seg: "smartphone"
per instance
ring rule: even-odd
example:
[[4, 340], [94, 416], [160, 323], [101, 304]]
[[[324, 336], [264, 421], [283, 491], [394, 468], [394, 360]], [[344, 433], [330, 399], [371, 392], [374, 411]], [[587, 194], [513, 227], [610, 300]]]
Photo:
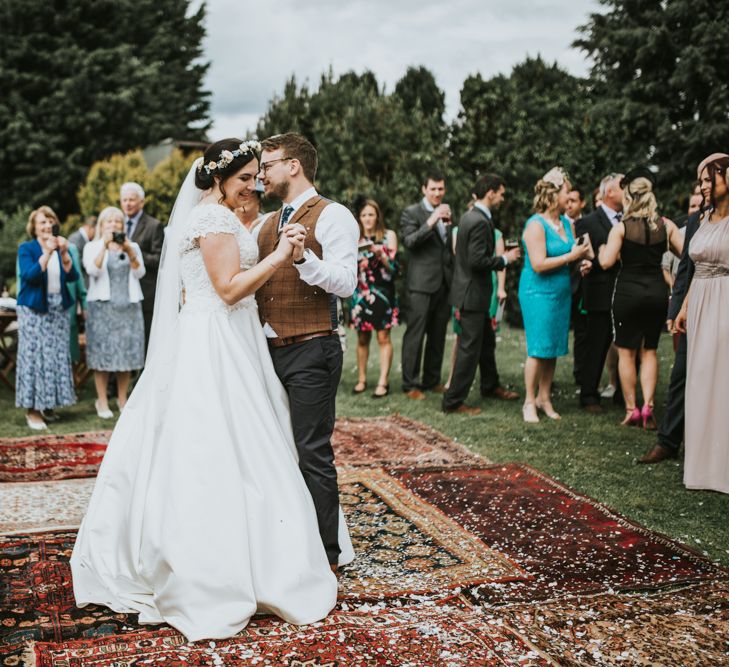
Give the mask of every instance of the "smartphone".
[[358, 245], [358, 250], [366, 250], [370, 249], [373, 245], [373, 242], [368, 240], [363, 242]]
[[505, 246], [506, 250], [510, 250], [519, 247], [519, 241], [516, 239], [506, 239], [504, 243], [505, 243]]
[[497, 323], [500, 323], [503, 319], [505, 307], [505, 300], [500, 300], [497, 306], [497, 309], [495, 315], [495, 319]]
[[52, 234], [55, 238], [56, 237], [60, 236], [60, 226], [57, 222], [52, 225]]

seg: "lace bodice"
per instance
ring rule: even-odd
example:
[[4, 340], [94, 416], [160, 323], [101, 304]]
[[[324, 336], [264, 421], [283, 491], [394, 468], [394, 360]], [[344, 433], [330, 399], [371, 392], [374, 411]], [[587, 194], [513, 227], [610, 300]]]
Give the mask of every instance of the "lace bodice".
[[241, 269], [248, 269], [255, 265], [258, 259], [258, 246], [252, 236], [242, 225], [234, 213], [222, 205], [210, 204], [199, 204], [191, 213], [191, 218], [187, 224], [187, 230], [180, 242], [180, 267], [185, 296], [185, 310], [195, 309], [208, 310], [230, 310], [255, 305], [255, 297], [251, 295], [246, 297], [233, 306], [227, 306], [216, 293], [206, 270], [199, 244], [199, 239], [210, 234], [221, 233], [232, 234], [238, 243]]

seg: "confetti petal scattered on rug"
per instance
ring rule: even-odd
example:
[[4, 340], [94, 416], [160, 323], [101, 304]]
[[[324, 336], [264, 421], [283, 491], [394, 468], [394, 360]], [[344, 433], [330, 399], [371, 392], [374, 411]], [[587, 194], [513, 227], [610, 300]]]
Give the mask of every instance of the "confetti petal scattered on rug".
[[631, 666], [678, 665], [685, 667], [716, 666], [729, 663], [729, 586], [724, 582], [653, 594], [602, 595], [494, 608], [485, 612], [489, 625], [502, 628], [506, 625], [545, 651], [562, 666]]
[[509, 557], [535, 577], [534, 581], [484, 585], [474, 591], [475, 599], [489, 603], [546, 599], [563, 595], [655, 588], [683, 583], [700, 582], [729, 576], [727, 571], [669, 538], [643, 528], [591, 499], [578, 494], [526, 465], [508, 464], [464, 469], [418, 470], [390, 470], [391, 474], [429, 503], [437, 507], [467, 530], [478, 536], [493, 549]]
[[124, 636], [56, 643], [36, 643], [33, 649], [36, 667], [76, 667], [82, 665], [109, 667], [140, 665], [151, 667], [186, 665], [193, 667], [212, 665], [239, 667], [251, 665], [287, 667], [381, 667], [394, 665], [419, 667], [435, 665], [453, 667], [524, 665], [542, 666], [552, 664], [514, 633], [507, 629], [487, 625], [480, 614], [455, 607], [417, 607], [331, 614], [324, 622], [305, 627], [296, 627], [269, 619], [254, 620], [247, 629], [232, 639], [200, 642], [188, 645], [182, 636], [171, 630], [147, 631]]

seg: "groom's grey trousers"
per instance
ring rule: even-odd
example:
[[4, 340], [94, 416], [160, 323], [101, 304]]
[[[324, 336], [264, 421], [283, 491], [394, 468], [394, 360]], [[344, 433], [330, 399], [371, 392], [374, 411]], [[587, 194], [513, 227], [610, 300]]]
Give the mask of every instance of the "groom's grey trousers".
[[338, 539], [339, 501], [337, 477], [331, 440], [335, 422], [335, 400], [342, 369], [343, 355], [338, 335], [313, 339], [281, 347], [269, 346], [275, 370], [288, 393], [294, 437], [299, 456], [299, 466], [315, 505], [321, 537], [330, 563], [336, 564], [340, 551]]

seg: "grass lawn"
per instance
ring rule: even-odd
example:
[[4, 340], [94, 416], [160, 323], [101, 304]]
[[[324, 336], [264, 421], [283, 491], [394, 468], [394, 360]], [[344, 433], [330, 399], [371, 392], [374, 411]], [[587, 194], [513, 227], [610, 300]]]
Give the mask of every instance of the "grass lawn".
[[[563, 417], [559, 423], [543, 418], [540, 424], [528, 425], [521, 420], [521, 403], [479, 399], [477, 385], [468, 403], [482, 406], [483, 413], [475, 417], [443, 414], [440, 409], [440, 396], [430, 393], [425, 401], [409, 401], [400, 390], [399, 363], [403, 326], [394, 331], [395, 360], [391, 381], [391, 396], [381, 400], [370, 399], [369, 392], [355, 396], [350, 393], [357, 379], [354, 334], [350, 332], [338, 402], [338, 414], [342, 416], [376, 416], [399, 413], [428, 424], [495, 462], [517, 461], [526, 463], [554, 477], [565, 484], [602, 502], [647, 527], [668, 534], [729, 567], [729, 495], [706, 491], [687, 491], [682, 484], [683, 464], [672, 460], [652, 467], [636, 465], [635, 461], [655, 440], [655, 435], [640, 429], [619, 427], [623, 412], [616, 407], [599, 416], [586, 415], [579, 408], [571, 373], [571, 357], [562, 358], [557, 365], [554, 405]], [[497, 357], [502, 383], [523, 393], [524, 336], [523, 331], [504, 329], [497, 347]], [[93, 406], [93, 383], [90, 379], [84, 386], [79, 404], [62, 411], [63, 419], [52, 426], [51, 431], [58, 433], [77, 432], [110, 428], [110, 423], [97, 418]], [[23, 412], [15, 408], [13, 393], [0, 386], [0, 437], [28, 435]], [[670, 339], [664, 335], [659, 351], [661, 374], [656, 404], [661, 417], [673, 355]], [[369, 384], [372, 389], [377, 379], [377, 346], [372, 342]], [[445, 352], [449, 357], [451, 340]]]

